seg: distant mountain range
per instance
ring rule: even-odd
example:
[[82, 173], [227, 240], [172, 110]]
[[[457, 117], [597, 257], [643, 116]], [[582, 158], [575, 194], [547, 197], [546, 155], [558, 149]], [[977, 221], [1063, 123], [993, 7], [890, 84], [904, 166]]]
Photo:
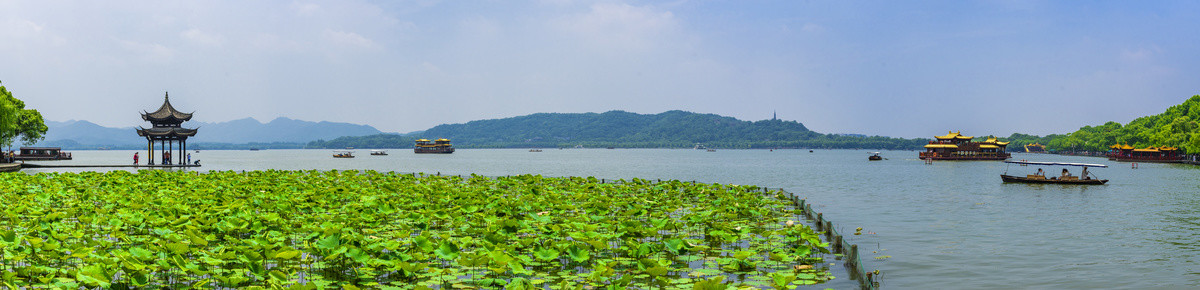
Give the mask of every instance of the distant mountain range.
[[690, 148], [698, 143], [709, 147], [720, 148], [844, 148], [911, 149], [920, 148], [927, 140], [839, 134], [824, 134], [811, 131], [799, 122], [778, 120], [745, 121], [713, 114], [703, 114], [676, 110], [655, 114], [642, 114], [620, 111], [611, 111], [603, 113], [540, 113], [509, 118], [473, 121], [461, 124], [448, 124], [436, 126], [425, 131], [406, 134], [385, 134], [311, 141], [306, 148], [410, 148], [414, 139], [450, 138], [456, 147], [477, 148], [491, 148], [572, 147], [578, 145], [586, 147], [656, 148]]
[[[185, 127], [198, 128], [199, 132], [196, 136], [188, 140], [189, 148], [204, 149], [230, 149], [232, 144], [275, 144], [261, 147], [272, 148], [288, 147], [299, 148], [308, 142], [320, 139], [330, 139], [345, 136], [363, 136], [383, 133], [376, 128], [366, 125], [322, 121], [318, 122], [304, 121], [280, 117], [266, 123], [250, 118], [215, 123], [197, 122], [186, 122]], [[48, 130], [45, 139], [34, 146], [47, 146], [62, 147], [66, 149], [94, 149], [99, 148], [122, 149], [139, 149], [145, 146], [145, 139], [137, 135], [135, 127], [115, 128], [102, 126], [83, 120], [73, 120], [64, 122], [47, 121]]]

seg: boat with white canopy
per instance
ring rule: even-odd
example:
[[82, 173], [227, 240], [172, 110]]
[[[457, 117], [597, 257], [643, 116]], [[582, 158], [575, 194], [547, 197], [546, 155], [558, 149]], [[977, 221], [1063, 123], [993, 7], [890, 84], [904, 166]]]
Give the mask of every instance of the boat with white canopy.
[[[1023, 176], [1017, 176], [1007, 175], [1007, 166], [1005, 172], [1001, 176], [1003, 182], [1028, 183], [1078, 184], [1087, 184], [1100, 185], [1105, 184], [1108, 180], [1099, 178], [1088, 171], [1088, 168], [1107, 168], [1107, 165], [1099, 164], [1055, 162], [1015, 161], [1004, 161], [1005, 163], [1014, 164], [1041, 166], [1050, 166], [1054, 167], [1063, 166], [1062, 175], [1047, 177], [1044, 171], [1039, 166], [1036, 173]], [[1072, 175], [1066, 167], [1082, 167], [1082, 173], [1078, 176]]]

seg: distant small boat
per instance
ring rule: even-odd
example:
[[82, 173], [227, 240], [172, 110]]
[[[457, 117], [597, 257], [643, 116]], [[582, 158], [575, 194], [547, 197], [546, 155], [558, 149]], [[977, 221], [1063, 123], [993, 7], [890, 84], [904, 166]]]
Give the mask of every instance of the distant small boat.
[[572, 148], [579, 149], [583, 149], [584, 147], [584, 146], [580, 144], [581, 145], [577, 145]]
[[813, 150], [809, 150], [810, 154], [811, 153], [815, 152]]
[[385, 151], [381, 150], [371, 150], [371, 151], [370, 155], [383, 156], [385, 156], [389, 154]]
[[335, 151], [335, 154], [333, 154], [334, 159], [335, 158], [353, 158], [356, 156], [354, 156], [352, 151]]
[[250, 148], [249, 151], [260, 151], [260, 149], [258, 148]]
[[716, 150], [714, 149], [706, 149], [707, 152], [716, 152]]
[[700, 150], [706, 149], [708, 148], [704, 145], [699, 143], [696, 143], [693, 149]]
[[884, 159], [880, 156], [880, 152], [873, 152], [868, 158], [869, 161], [878, 161]]
[[540, 149], [530, 149], [529, 152], [542, 152], [542, 150]]
[[615, 147], [608, 147], [605, 149], [615, 149]]

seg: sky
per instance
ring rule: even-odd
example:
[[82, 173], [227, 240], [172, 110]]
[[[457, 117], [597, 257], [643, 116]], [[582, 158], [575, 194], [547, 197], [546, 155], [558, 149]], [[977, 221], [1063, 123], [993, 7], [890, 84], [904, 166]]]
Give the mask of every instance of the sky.
[[86, 120], [109, 127], [147, 126], [137, 113], [156, 110], [166, 91], [177, 109], [195, 112], [195, 121], [220, 122], [251, 117], [264, 122], [279, 117], [364, 124], [389, 132], [411, 132], [442, 124], [511, 117], [542, 112], [573, 113], [619, 110], [650, 114], [673, 110], [718, 114], [746, 120], [769, 119], [775, 111], [781, 120], [797, 120], [817, 132], [926, 138], [953, 130], [969, 135], [991, 135], [1068, 133], [1086, 126], [1156, 114], [1200, 92], [1200, 1], [606, 1], [542, 0], [524, 1], [221, 1], [0, 1], [0, 83], [51, 121]]

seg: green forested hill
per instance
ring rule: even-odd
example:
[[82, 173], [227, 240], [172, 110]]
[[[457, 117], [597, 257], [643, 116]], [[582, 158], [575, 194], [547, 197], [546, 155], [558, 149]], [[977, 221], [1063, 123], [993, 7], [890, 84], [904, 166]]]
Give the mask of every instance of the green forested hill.
[[1124, 125], [1111, 121], [1099, 126], [1086, 126], [1075, 132], [1064, 135], [1053, 135], [1041, 137], [1019, 134], [1014, 134], [1010, 139], [1013, 143], [1008, 148], [1035, 142], [1040, 142], [1052, 150], [1093, 151], [1107, 151], [1112, 144], [1128, 144], [1139, 148], [1151, 146], [1171, 146], [1181, 148], [1190, 153], [1200, 153], [1200, 103], [1200, 95], [1195, 95], [1181, 104], [1170, 107], [1162, 114], [1137, 118]]
[[776, 120], [748, 121], [712, 114], [701, 114], [682, 111], [672, 111], [656, 114], [640, 114], [621, 111], [610, 111], [603, 113], [541, 113], [510, 118], [473, 121], [462, 124], [440, 125], [419, 133], [404, 135], [378, 135], [358, 137], [344, 137], [327, 141], [321, 140], [310, 143], [308, 148], [401, 148], [410, 147], [414, 138], [450, 138], [457, 147], [478, 148], [541, 147], [572, 147], [578, 145], [589, 147], [656, 148], [687, 148], [699, 143], [716, 148], [771, 148], [775, 147], [917, 149], [927, 140], [878, 137], [858, 137], [815, 133], [799, 122]]

